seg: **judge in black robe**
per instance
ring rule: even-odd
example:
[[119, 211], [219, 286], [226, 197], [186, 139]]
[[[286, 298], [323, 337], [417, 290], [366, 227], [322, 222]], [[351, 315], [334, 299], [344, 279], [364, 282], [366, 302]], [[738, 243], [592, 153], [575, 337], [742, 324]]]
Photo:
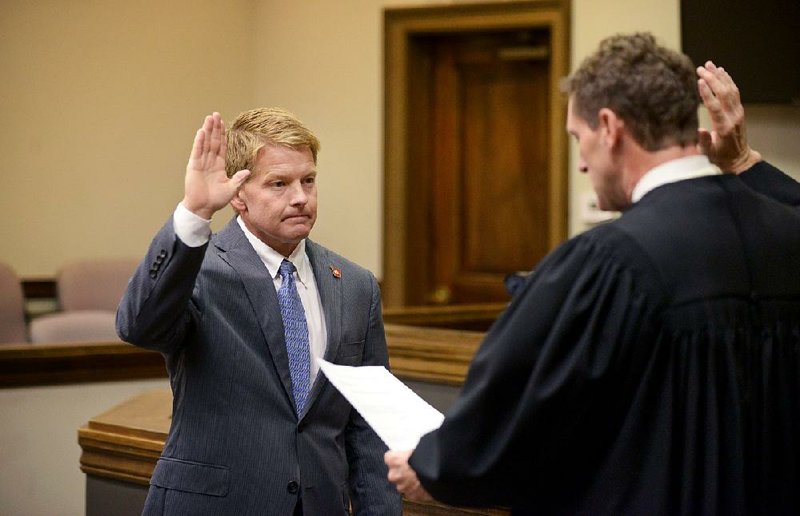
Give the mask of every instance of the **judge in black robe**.
[[697, 158], [690, 158], [677, 167], [680, 181], [658, 180], [615, 221], [592, 229], [566, 242], [540, 263], [485, 338], [472, 363], [460, 395], [439, 429], [424, 436], [408, 461], [423, 489], [438, 500], [455, 505], [512, 507], [514, 514], [800, 514], [800, 185], [763, 160], [739, 175], [695, 174]]

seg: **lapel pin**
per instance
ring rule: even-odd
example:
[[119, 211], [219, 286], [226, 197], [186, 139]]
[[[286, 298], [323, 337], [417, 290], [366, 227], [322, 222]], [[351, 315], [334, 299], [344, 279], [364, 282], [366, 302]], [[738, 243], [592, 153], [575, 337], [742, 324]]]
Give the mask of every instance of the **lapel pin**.
[[333, 276], [338, 279], [342, 278], [341, 277], [341, 271], [339, 268], [335, 267], [332, 265], [329, 266], [329, 267]]

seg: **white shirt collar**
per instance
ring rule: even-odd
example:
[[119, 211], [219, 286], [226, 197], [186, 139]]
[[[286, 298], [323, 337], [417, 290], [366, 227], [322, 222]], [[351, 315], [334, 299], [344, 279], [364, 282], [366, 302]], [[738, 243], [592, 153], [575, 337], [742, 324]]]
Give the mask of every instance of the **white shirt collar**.
[[272, 278], [278, 277], [280, 265], [285, 258], [294, 264], [299, 281], [307, 286], [309, 277], [312, 273], [311, 265], [305, 252], [306, 239], [301, 240], [289, 257], [285, 257], [259, 239], [247, 228], [242, 219], [241, 216], [237, 216], [237, 221], [249, 241], [264, 264], [267, 268], [269, 273]]
[[631, 198], [631, 202], [636, 203], [646, 194], [660, 186], [671, 183], [711, 175], [717, 175], [722, 173], [718, 167], [710, 163], [707, 156], [701, 154], [675, 159], [662, 164], [648, 171], [635, 186]]

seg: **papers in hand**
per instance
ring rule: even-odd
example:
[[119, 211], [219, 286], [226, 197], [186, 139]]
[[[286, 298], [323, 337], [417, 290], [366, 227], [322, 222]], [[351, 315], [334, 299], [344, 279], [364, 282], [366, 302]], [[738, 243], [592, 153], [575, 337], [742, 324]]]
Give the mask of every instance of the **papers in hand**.
[[415, 448], [420, 438], [425, 434], [439, 427], [445, 416], [426, 402], [382, 366], [369, 366], [357, 367], [338, 365], [320, 359], [320, 368], [329, 380], [362, 416], [384, 442], [390, 450], [410, 450]]

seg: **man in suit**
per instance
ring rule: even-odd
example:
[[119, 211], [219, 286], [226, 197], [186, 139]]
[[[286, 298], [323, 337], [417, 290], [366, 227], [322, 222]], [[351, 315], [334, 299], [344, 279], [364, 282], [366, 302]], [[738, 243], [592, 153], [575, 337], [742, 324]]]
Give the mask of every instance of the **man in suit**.
[[[726, 72], [709, 63], [696, 71], [687, 57], [658, 45], [649, 33], [612, 36], [565, 82], [569, 96], [567, 130], [578, 142], [581, 172], [587, 173], [603, 209], [624, 211], [619, 219], [581, 234], [559, 247], [539, 264], [485, 338], [472, 363], [461, 394], [439, 429], [422, 437], [414, 452], [386, 452], [389, 478], [411, 499], [431, 496], [454, 505], [509, 505], [515, 514], [710, 514], [800, 514], [800, 277], [800, 185], [766, 163], [747, 145], [738, 91]], [[712, 118], [715, 131], [698, 137], [698, 88]], [[696, 146], [699, 142], [718, 165], [737, 174], [722, 174]]]
[[[118, 310], [117, 330], [124, 341], [161, 352], [165, 357], [174, 397], [172, 423], [163, 453], [154, 470], [144, 512], [148, 514], [227, 515], [322, 515], [349, 514], [390, 515], [402, 513], [400, 496], [387, 481], [382, 456], [386, 446], [319, 371], [318, 358], [352, 366], [388, 364], [378, 284], [371, 273], [307, 238], [317, 216], [317, 137], [290, 113], [279, 109], [256, 109], [240, 114], [227, 134], [219, 113], [208, 116], [196, 134], [186, 172], [184, 198], [152, 242], [129, 285]], [[229, 203], [238, 214], [219, 234], [210, 235], [210, 217]]]

